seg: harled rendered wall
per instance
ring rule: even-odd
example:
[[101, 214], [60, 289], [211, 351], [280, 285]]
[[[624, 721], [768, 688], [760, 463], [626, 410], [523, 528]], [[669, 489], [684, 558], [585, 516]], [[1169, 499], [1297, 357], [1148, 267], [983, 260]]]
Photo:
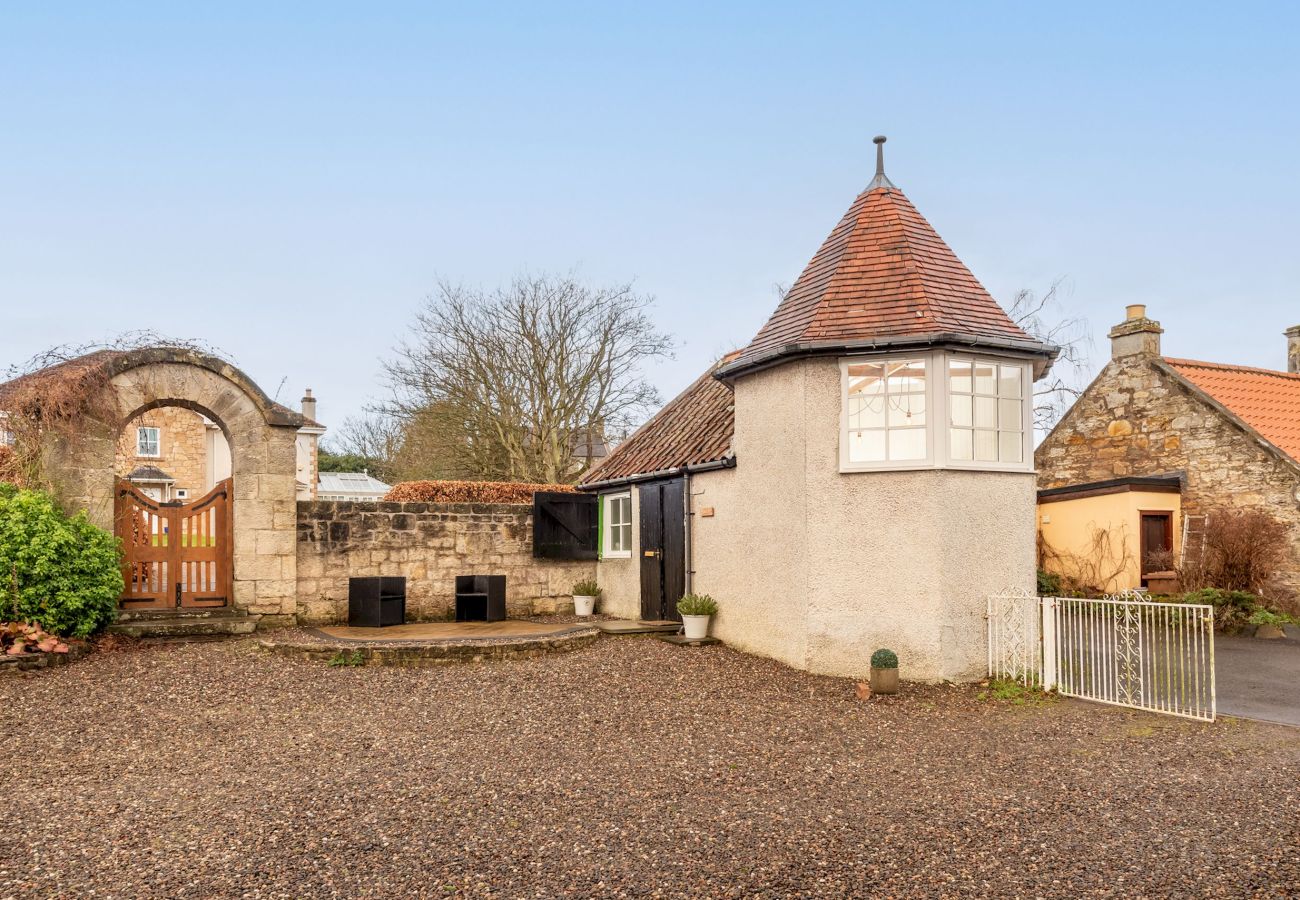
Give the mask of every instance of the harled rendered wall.
[[[871, 652], [887, 646], [899, 653], [904, 678], [970, 680], [983, 676], [986, 658], [983, 617], [988, 593], [1010, 587], [1034, 587], [1035, 487], [1033, 474], [932, 470], [908, 472], [839, 473], [840, 373], [836, 359], [792, 362], [739, 380], [736, 386], [736, 469], [699, 475], [692, 481], [694, 588], [712, 594], [722, 607], [713, 633], [736, 648], [769, 656], [808, 671], [853, 677], [867, 674]], [[703, 507], [713, 507], [713, 517], [700, 516]]]

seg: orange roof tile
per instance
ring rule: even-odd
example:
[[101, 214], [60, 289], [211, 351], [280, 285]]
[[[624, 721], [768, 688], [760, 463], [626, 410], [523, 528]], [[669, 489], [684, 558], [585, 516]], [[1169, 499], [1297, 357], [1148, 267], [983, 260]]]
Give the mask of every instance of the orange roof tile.
[[734, 402], [731, 388], [715, 378], [711, 368], [657, 413], [630, 437], [612, 450], [602, 462], [583, 475], [580, 486], [721, 461], [730, 457], [734, 428]]
[[1300, 463], [1300, 375], [1265, 369], [1172, 358], [1164, 358], [1165, 362], [1181, 376], [1226, 408], [1275, 446]]
[[1016, 325], [899, 189], [879, 178], [856, 199], [773, 314], [736, 361], [727, 364], [728, 371], [742, 370], [757, 362], [818, 346], [852, 345], [885, 339], [961, 336], [978, 345], [979, 338], [995, 344], [1023, 344], [1025, 349], [1047, 357], [1052, 351]]

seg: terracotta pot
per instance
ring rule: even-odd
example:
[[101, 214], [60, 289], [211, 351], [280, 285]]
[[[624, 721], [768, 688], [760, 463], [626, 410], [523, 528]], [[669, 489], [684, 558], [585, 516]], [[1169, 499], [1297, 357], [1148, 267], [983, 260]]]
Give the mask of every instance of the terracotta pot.
[[884, 669], [872, 667], [870, 677], [870, 686], [873, 693], [880, 694], [897, 694], [899, 685], [899, 676], [897, 668]]
[[593, 614], [596, 599], [594, 596], [574, 595], [574, 599], [575, 615], [582, 617], [587, 617]]

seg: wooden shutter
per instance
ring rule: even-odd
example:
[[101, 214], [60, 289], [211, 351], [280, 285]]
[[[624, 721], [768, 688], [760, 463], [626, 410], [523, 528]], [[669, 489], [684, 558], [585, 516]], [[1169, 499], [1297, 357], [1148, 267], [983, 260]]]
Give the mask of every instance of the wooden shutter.
[[539, 558], [585, 560], [596, 560], [599, 533], [598, 518], [598, 498], [591, 494], [559, 492], [539, 492], [534, 495], [533, 528], [533, 556]]

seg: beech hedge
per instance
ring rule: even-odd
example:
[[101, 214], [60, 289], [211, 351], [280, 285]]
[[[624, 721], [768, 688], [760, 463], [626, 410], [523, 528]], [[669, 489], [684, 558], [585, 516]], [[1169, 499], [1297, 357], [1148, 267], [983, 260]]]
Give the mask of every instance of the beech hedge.
[[473, 503], [532, 504], [535, 492], [574, 492], [573, 485], [467, 481], [437, 480], [433, 481], [412, 481], [400, 483], [392, 487], [384, 499], [391, 502]]

